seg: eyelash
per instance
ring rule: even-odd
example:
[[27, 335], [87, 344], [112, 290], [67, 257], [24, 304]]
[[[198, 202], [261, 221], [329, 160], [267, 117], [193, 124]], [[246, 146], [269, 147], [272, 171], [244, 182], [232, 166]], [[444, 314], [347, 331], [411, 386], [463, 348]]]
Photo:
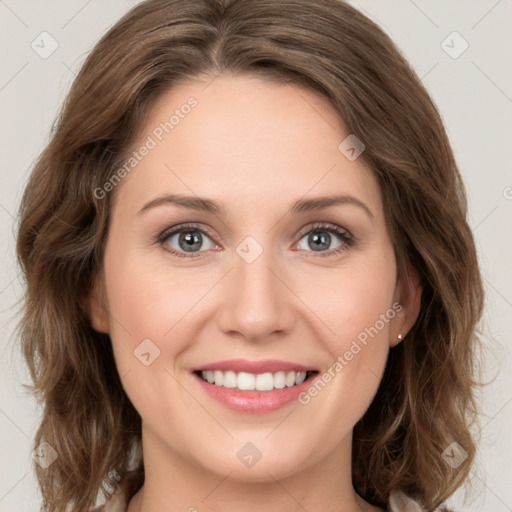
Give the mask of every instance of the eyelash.
[[[355, 244], [355, 239], [349, 231], [334, 224], [320, 222], [316, 222], [312, 227], [308, 227], [308, 230], [302, 230], [299, 234], [299, 241], [306, 235], [316, 231], [333, 233], [341, 239], [342, 243], [338, 248], [325, 251], [305, 251], [308, 252], [316, 252], [315, 257], [330, 257], [335, 256]], [[187, 223], [168, 229], [158, 236], [156, 241], [163, 246], [168, 239], [173, 235], [185, 231], [196, 230], [206, 235], [215, 243], [214, 238], [209, 230], [197, 224], [191, 223]], [[202, 251], [194, 253], [189, 253], [179, 252], [167, 246], [165, 250], [176, 256], [183, 258], [195, 258], [201, 256]]]

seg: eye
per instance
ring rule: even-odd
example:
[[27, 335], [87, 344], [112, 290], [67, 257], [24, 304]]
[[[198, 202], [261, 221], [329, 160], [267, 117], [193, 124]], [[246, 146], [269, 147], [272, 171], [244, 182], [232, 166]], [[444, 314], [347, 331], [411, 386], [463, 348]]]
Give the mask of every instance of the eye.
[[198, 253], [213, 249], [216, 245], [205, 231], [196, 225], [184, 225], [170, 229], [163, 233], [158, 239], [161, 244], [165, 246], [167, 250], [180, 257], [195, 257], [194, 253]]
[[[170, 228], [160, 235], [157, 240], [166, 250], [179, 257], [188, 258], [198, 257], [204, 252], [218, 249], [219, 247], [205, 229], [195, 224], [187, 224]], [[330, 223], [317, 223], [308, 231], [303, 231], [302, 237], [294, 248], [312, 253], [316, 256], [324, 257], [336, 255], [354, 244], [354, 238], [348, 231], [341, 227]]]
[[[346, 230], [333, 224], [324, 224], [320, 223], [313, 226], [301, 239], [298, 243], [297, 247], [308, 252], [322, 253], [317, 256], [327, 256], [336, 255], [355, 243], [352, 235]], [[308, 247], [312, 248], [309, 251]]]

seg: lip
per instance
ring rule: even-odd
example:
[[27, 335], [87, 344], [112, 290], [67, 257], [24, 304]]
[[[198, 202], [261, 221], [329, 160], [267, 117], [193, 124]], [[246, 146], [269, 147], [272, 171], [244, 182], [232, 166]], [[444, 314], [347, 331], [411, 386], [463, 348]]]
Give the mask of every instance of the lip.
[[226, 407], [239, 413], [254, 414], [258, 414], [270, 412], [280, 409], [294, 402], [298, 402], [298, 396], [308, 388], [319, 373], [315, 373], [305, 380], [302, 384], [269, 391], [242, 391], [235, 388], [228, 388], [211, 384], [203, 380], [197, 373], [191, 374], [207, 395], [220, 403]]
[[193, 372], [213, 370], [225, 371], [244, 372], [256, 374], [260, 374], [268, 372], [274, 373], [280, 371], [316, 371], [316, 369], [311, 367], [307, 367], [303, 365], [286, 361], [274, 360], [270, 360], [252, 361], [244, 359], [232, 359], [212, 363], [195, 368]]

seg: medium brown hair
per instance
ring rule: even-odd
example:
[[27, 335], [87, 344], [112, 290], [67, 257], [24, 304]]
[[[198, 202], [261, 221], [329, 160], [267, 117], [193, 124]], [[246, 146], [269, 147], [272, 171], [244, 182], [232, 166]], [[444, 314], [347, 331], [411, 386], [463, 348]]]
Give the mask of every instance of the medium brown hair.
[[[100, 271], [114, 190], [101, 199], [94, 195], [119, 167], [156, 100], [178, 83], [228, 72], [301, 86], [324, 96], [349, 130], [367, 146], [362, 156], [379, 181], [400, 276], [412, 265], [420, 275], [423, 288], [420, 316], [404, 341], [391, 350], [385, 372], [375, 399], [353, 432], [353, 479], [356, 490], [370, 502], [385, 507], [391, 490], [406, 492], [430, 511], [453, 493], [467, 477], [476, 452], [470, 429], [475, 417], [476, 326], [482, 311], [483, 293], [472, 234], [466, 220], [467, 206], [463, 184], [440, 116], [420, 80], [386, 34], [378, 26], [347, 3], [337, 0], [146, 0], [129, 11], [94, 47], [69, 91], [49, 142], [34, 166], [21, 202], [17, 253], [27, 284], [19, 330], [23, 349], [33, 380], [33, 389], [44, 409], [34, 446], [46, 440], [59, 455], [47, 470], [35, 465], [46, 511], [89, 510], [102, 490], [107, 493], [122, 483], [129, 499], [144, 482], [141, 452], [141, 420], [126, 394], [116, 369], [109, 336], [92, 330], [83, 301]], [[453, 440], [463, 447], [468, 456], [461, 466], [453, 470], [440, 455]]]

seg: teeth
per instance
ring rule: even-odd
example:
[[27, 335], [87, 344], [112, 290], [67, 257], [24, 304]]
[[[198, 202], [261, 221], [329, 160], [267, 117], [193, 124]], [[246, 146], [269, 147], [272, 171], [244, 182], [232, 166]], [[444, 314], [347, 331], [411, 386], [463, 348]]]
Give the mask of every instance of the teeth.
[[[256, 381], [255, 375], [249, 373], [243, 372], [239, 372], [237, 378], [237, 385], [240, 390], [255, 390], [255, 379]], [[223, 385], [216, 382], [215, 380], [215, 385]]]
[[301, 372], [289, 371], [291, 372], [279, 371], [274, 373], [268, 372], [257, 375], [245, 372], [236, 373], [232, 371], [221, 371], [217, 370], [213, 371], [201, 371], [201, 378], [213, 385], [231, 388], [237, 388], [240, 390], [247, 390], [268, 391], [292, 386], [301, 384], [307, 379], [307, 372]]
[[223, 372], [219, 371], [215, 371], [214, 374], [214, 382], [216, 385], [223, 386], [224, 375]]
[[235, 372], [231, 371], [228, 371], [224, 373], [223, 381], [223, 385], [224, 387], [233, 388], [237, 387], [237, 376]]
[[256, 378], [255, 390], [266, 391], [274, 389], [274, 378], [272, 373], [268, 372], [263, 374], [257, 374]]
[[283, 371], [279, 371], [274, 374], [274, 387], [278, 389], [281, 389], [285, 387], [286, 383], [286, 379], [285, 372]]
[[297, 385], [301, 384], [305, 381], [306, 377], [306, 372], [298, 372], [296, 377], [295, 384]]
[[295, 386], [296, 377], [296, 373], [294, 372], [291, 372], [287, 373], [285, 380], [286, 387], [292, 387], [294, 384]]

